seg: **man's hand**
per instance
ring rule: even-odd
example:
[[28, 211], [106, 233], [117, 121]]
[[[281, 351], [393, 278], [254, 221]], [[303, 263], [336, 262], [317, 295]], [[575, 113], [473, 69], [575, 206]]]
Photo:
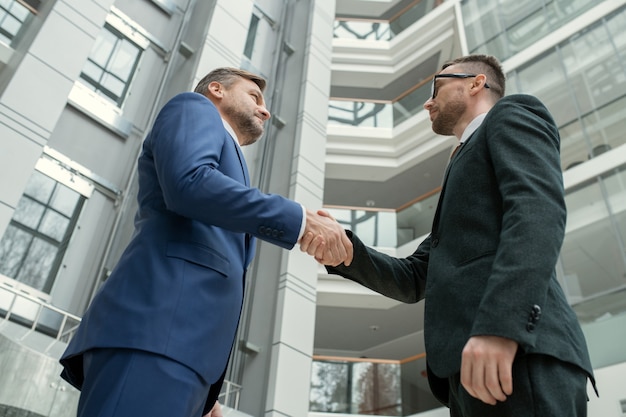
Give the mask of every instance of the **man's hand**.
[[488, 404], [494, 405], [499, 401], [504, 401], [513, 393], [512, 366], [519, 344], [513, 340], [496, 336], [474, 336], [469, 339], [464, 348], [462, 354], [461, 375], [460, 380], [462, 385], [470, 395]]
[[318, 210], [316, 213], [306, 209], [306, 223], [304, 233], [299, 243], [301, 251], [306, 252], [310, 255], [315, 257], [317, 261], [325, 265], [337, 266], [343, 262], [346, 266], [350, 265], [353, 255], [353, 250], [352, 243], [339, 223], [325, 210]]
[[210, 412], [204, 415], [203, 417], [223, 417], [223, 413], [222, 412], [220, 403], [217, 400]]

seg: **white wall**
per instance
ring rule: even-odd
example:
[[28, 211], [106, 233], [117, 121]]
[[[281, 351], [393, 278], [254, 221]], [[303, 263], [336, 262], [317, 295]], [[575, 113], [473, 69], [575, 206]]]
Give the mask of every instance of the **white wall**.
[[626, 363], [619, 364], [597, 369], [595, 371], [595, 375], [599, 392], [599, 397], [596, 396], [590, 385], [588, 388], [589, 403], [588, 412], [589, 417], [623, 417], [624, 415], [621, 410], [620, 400], [626, 400]]

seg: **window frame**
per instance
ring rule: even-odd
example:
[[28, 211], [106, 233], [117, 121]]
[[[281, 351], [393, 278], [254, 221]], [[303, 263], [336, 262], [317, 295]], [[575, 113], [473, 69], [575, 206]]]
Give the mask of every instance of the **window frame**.
[[[117, 39], [113, 49], [106, 60], [106, 63], [104, 67], [97, 63], [92, 58], [93, 49], [85, 64], [90, 63], [96, 66], [102, 70], [102, 75], [100, 80], [96, 80], [89, 76], [84, 72], [84, 66], [78, 79], [96, 94], [114, 103], [117, 107], [121, 108], [127, 96], [133, 80], [135, 76], [145, 49], [122, 31], [107, 21], [103, 27], [101, 34], [106, 31], [114, 35]], [[137, 53], [136, 57], [130, 69], [128, 78], [125, 81], [113, 73], [108, 67], [115, 54], [118, 45], [125, 40], [137, 48]], [[102, 78], [107, 75], [115, 78], [124, 84], [123, 90], [119, 96], [106, 87], [101, 82]]]

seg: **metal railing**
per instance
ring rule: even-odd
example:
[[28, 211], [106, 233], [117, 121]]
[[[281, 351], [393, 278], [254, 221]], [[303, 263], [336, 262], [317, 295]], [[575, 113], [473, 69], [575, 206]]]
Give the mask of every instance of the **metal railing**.
[[[28, 331], [18, 338], [18, 342], [24, 342], [37, 331], [46, 334], [54, 339], [43, 349], [42, 353], [48, 354], [53, 346], [60, 342], [68, 342], [81, 320], [79, 317], [57, 308], [46, 301], [29, 293], [23, 289], [4, 281], [0, 283], [0, 311], [4, 310], [4, 317], [0, 325], [10, 321], [29, 327]], [[4, 302], [11, 299], [6, 308]]]
[[243, 386], [241, 386], [225, 379], [222, 387], [222, 391], [217, 398], [221, 405], [229, 407], [233, 409], [238, 410], [240, 395]]
[[[12, 283], [12, 279], [3, 280], [0, 276], [0, 314], [5, 316], [0, 322], [0, 329], [10, 321], [28, 328], [26, 332], [15, 338], [17, 342], [26, 344], [29, 338], [38, 333], [42, 333], [54, 339], [38, 349], [42, 353], [49, 355], [53, 347], [59, 343], [68, 343], [79, 325], [81, 318], [56, 307], [40, 296], [35, 295], [36, 289], [29, 293], [29, 288], [25, 288], [16, 281]], [[242, 386], [225, 379], [219, 398], [220, 404], [238, 410]]]

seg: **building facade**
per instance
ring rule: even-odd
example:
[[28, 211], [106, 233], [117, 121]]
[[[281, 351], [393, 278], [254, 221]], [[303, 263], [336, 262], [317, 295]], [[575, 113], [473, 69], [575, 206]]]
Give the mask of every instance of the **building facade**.
[[[285, 195], [313, 209], [327, 207], [342, 223], [378, 249], [401, 257], [410, 254], [429, 230], [445, 167], [455, 139], [434, 136], [422, 105], [429, 96], [431, 79], [445, 61], [469, 53], [491, 53], [501, 59], [508, 79], [507, 92], [538, 95], [553, 114], [561, 133], [561, 155], [568, 210], [567, 233], [556, 272], [587, 336], [602, 397], [590, 396], [590, 416], [607, 417], [626, 415], [626, 353], [626, 249], [626, 34], [626, 0], [577, 1], [447, 0], [1, 0], [0, 5], [0, 316], [0, 415], [74, 416], [78, 393], [59, 378], [58, 357], [89, 302], [114, 266], [132, 233], [136, 189], [135, 164], [143, 140], [162, 104], [179, 92], [192, 90], [196, 82], [214, 67], [233, 66], [255, 71], [268, 79], [266, 98], [272, 117], [260, 142], [244, 149], [254, 185], [265, 191]], [[326, 272], [296, 248], [290, 252], [261, 242], [249, 273], [245, 305], [228, 375], [227, 405], [251, 416], [402, 415], [447, 415], [430, 396], [423, 374], [422, 303], [403, 306]]]

